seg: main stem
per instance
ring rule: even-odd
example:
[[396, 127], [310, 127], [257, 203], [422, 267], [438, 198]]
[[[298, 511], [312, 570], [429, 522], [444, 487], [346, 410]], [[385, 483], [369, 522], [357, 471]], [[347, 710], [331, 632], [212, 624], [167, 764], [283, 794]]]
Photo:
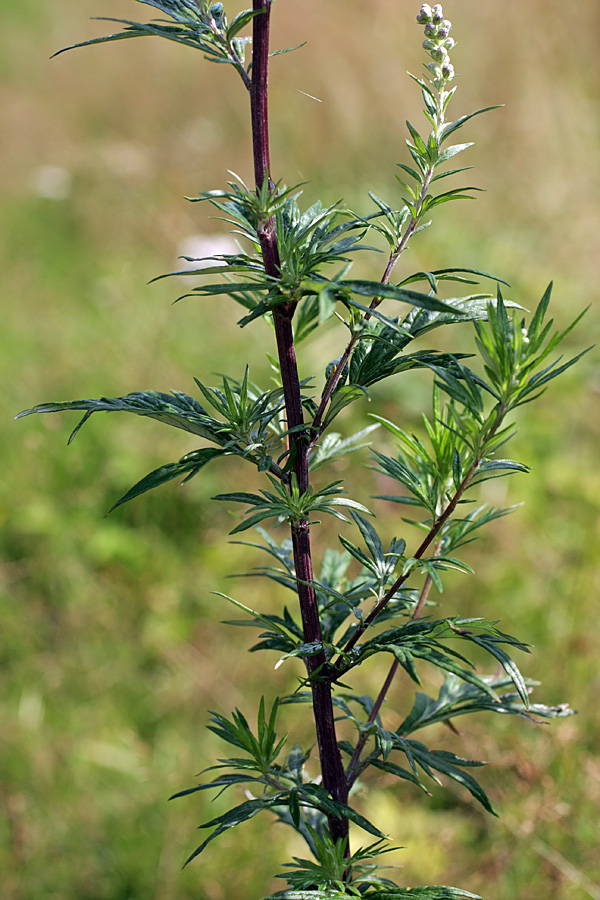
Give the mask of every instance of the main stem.
[[[289, 451], [300, 492], [305, 493], [309, 486], [308, 458], [309, 450], [308, 432], [302, 429], [304, 419], [292, 324], [294, 306], [286, 302], [274, 310], [273, 317], [286, 411], [287, 426], [289, 430]], [[250, 91], [253, 151], [256, 188], [260, 188], [267, 178], [272, 186], [270, 166], [268, 116], [268, 77], [269, 31], [272, 0], [253, 0], [253, 9], [260, 13], [253, 18], [253, 50]], [[337, 742], [330, 680], [311, 681], [314, 714], [323, 785], [333, 799], [345, 804], [348, 798], [348, 789], [341, 757]], [[304, 520], [292, 525], [293, 552], [305, 643], [321, 643], [322, 637], [317, 601], [314, 588], [309, 521]], [[275, 222], [272, 218], [259, 224], [258, 233], [266, 274], [274, 278], [280, 276], [280, 261], [277, 244]], [[329, 829], [333, 840], [348, 838], [348, 819], [328, 816]], [[322, 652], [305, 660], [309, 676], [325, 669], [327, 660]]]

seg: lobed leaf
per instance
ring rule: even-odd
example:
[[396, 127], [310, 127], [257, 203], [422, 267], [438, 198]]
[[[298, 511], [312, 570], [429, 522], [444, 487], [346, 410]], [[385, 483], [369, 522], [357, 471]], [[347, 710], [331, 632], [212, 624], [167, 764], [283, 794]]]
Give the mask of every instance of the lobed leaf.
[[439, 783], [435, 772], [445, 775], [467, 789], [472, 795], [487, 811], [496, 816], [497, 815], [488, 797], [476, 780], [469, 774], [460, 769], [466, 767], [478, 767], [484, 765], [485, 763], [456, 756], [455, 754], [445, 751], [437, 751], [431, 750], [420, 742], [409, 740], [405, 742], [404, 752], [430, 776]]
[[371, 424], [359, 432], [344, 439], [339, 434], [331, 432], [323, 436], [311, 455], [309, 459], [309, 470], [314, 471], [321, 466], [334, 461], [351, 452], [370, 446], [372, 442], [363, 440], [380, 426]]
[[118, 507], [140, 495], [172, 480], [183, 476], [183, 484], [193, 477], [209, 462], [215, 459], [229, 455], [229, 451], [211, 448], [207, 448], [194, 451], [183, 456], [178, 462], [164, 465], [154, 470], [139, 481], [126, 492], [111, 508], [111, 512]]
[[369, 892], [365, 895], [371, 900], [400, 900], [401, 897], [407, 900], [423, 900], [460, 900], [460, 898], [467, 898], [467, 900], [483, 900], [480, 896], [457, 888], [445, 886], [435, 885], [433, 886], [426, 886], [403, 888], [395, 888], [391, 890]]
[[345, 891], [333, 890], [329, 888], [326, 890], [287, 890], [266, 896], [263, 900], [348, 900], [349, 894]]
[[429, 295], [405, 289], [394, 285], [365, 280], [342, 280], [337, 283], [341, 289], [360, 295], [376, 298], [397, 300], [421, 308], [433, 311], [460, 314], [460, 310], [457, 310], [446, 302]]
[[187, 859], [184, 866], [188, 864], [203, 852], [207, 845], [226, 831], [252, 818], [264, 810], [270, 810], [277, 806], [282, 804], [282, 800], [286, 795], [281, 792], [274, 795], [246, 801], [223, 814], [200, 826], [202, 829], [216, 826], [207, 839], [203, 841]]
[[[458, 716], [484, 711], [499, 714], [520, 716], [535, 722], [540, 718], [548, 719], [573, 715], [574, 711], [566, 704], [550, 707], [543, 704], [531, 704], [527, 707], [523, 704], [518, 695], [513, 693], [503, 693], [491, 695], [476, 685], [466, 683], [454, 674], [447, 674], [437, 699], [430, 697], [422, 692], [418, 692], [411, 711], [396, 731], [401, 735], [407, 735], [429, 725], [449, 721]], [[496, 692], [513, 684], [511, 677], [504, 675], [481, 676], [489, 688]], [[529, 692], [537, 683], [527, 680], [526, 684]]]
[[19, 413], [16, 418], [38, 413], [42, 414], [72, 410], [83, 410], [86, 414], [71, 434], [69, 444], [83, 425], [94, 412], [126, 412], [145, 417], [151, 418], [171, 426], [222, 444], [229, 439], [231, 433], [217, 433], [217, 427], [224, 429], [224, 423], [217, 423], [196, 400], [181, 392], [175, 390], [170, 394], [156, 391], [133, 392], [123, 397], [45, 403]]

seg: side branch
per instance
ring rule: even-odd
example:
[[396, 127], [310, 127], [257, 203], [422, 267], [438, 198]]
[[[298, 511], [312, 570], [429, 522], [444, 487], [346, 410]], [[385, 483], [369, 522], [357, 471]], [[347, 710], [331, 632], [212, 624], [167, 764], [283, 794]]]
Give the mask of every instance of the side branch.
[[[446, 522], [450, 518], [470, 483], [481, 460], [479, 455], [472, 464], [455, 494], [444, 511], [434, 524], [423, 540], [414, 554], [414, 559], [421, 559], [429, 548]], [[356, 644], [364, 632], [375, 620], [384, 608], [410, 576], [410, 573], [402, 574], [361, 623], [344, 648], [345, 653], [349, 652]]]
[[[498, 407], [493, 423], [482, 436], [479, 444], [480, 448], [454, 495], [442, 513], [436, 520], [414, 554], [414, 559], [421, 559], [440, 533], [445, 523], [449, 520], [470, 484], [485, 454], [486, 447], [501, 425], [506, 413], [506, 408], [503, 403]], [[345, 654], [353, 648], [367, 628], [374, 622], [380, 613], [410, 576], [410, 572], [400, 576], [392, 586], [360, 624], [344, 648]], [[337, 677], [341, 676], [346, 669], [340, 660], [337, 665]], [[418, 615], [420, 615], [424, 601], [421, 602]]]
[[[371, 311], [366, 311], [363, 316], [360, 324], [353, 334], [344, 351], [339, 363], [332, 372], [328, 381], [324, 388], [318, 409], [313, 422], [313, 446], [326, 428], [321, 423], [333, 394], [364, 328], [371, 317]], [[406, 248], [411, 237], [419, 224], [424, 204], [434, 172], [434, 166], [430, 165], [426, 173], [415, 208], [415, 214], [411, 216], [410, 220], [395, 249], [391, 252], [383, 275], [380, 280], [382, 285], [388, 284], [394, 269], [400, 257]], [[383, 302], [379, 297], [373, 297], [368, 310], [375, 310]]]
[[[366, 724], [367, 726], [359, 738], [355, 750], [346, 770], [346, 778], [350, 789], [361, 772], [360, 758], [369, 737], [368, 726], [372, 726], [380, 712], [399, 667], [398, 661], [394, 660], [382, 687], [377, 697]], [[431, 575], [427, 575], [416, 606], [409, 620], [414, 621], [420, 617], [424, 608], [433, 583]], [[442, 545], [438, 544], [436, 556], [439, 552]]]

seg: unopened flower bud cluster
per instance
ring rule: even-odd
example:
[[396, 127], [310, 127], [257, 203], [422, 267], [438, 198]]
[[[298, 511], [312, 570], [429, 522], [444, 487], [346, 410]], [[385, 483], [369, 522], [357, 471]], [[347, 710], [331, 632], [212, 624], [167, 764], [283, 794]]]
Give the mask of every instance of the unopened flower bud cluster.
[[427, 67], [433, 75], [436, 88], [440, 90], [455, 77], [454, 68], [450, 61], [449, 53], [455, 45], [455, 41], [450, 36], [451, 22], [444, 18], [442, 4], [431, 5], [424, 3], [417, 17], [417, 21], [424, 26], [425, 41], [422, 46], [427, 50], [433, 61]]

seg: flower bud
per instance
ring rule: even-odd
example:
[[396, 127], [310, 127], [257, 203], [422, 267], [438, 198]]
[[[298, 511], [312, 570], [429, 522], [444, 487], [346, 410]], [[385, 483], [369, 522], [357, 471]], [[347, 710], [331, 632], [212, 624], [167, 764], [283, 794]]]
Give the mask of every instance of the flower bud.
[[417, 22], [423, 24], [431, 22], [432, 14], [432, 10], [430, 4], [423, 4], [419, 13], [417, 16]]
[[448, 61], [441, 66], [441, 73], [445, 81], [449, 81], [454, 78], [455, 72], [453, 65]]
[[427, 37], [431, 37], [437, 35], [437, 27], [432, 23], [430, 22], [425, 25], [424, 32]]
[[448, 51], [452, 50], [456, 44], [456, 43], [453, 38], [447, 38], [447, 39], [443, 41], [443, 45], [446, 49]]
[[247, 38], [234, 37], [232, 40], [232, 46], [239, 59], [243, 62], [245, 61], [246, 49], [249, 39]]
[[451, 22], [448, 20], [444, 20], [438, 28], [437, 31], [438, 35], [442, 38], [446, 38], [449, 34], [451, 29]]
[[436, 42], [430, 39], [426, 39], [422, 45], [424, 49], [431, 53], [439, 47]]
[[430, 63], [425, 66], [430, 72], [436, 82], [440, 82], [442, 78], [442, 71], [440, 67], [433, 62]]
[[446, 48], [437, 44], [434, 48], [429, 50], [431, 56], [433, 60], [441, 64], [445, 64], [448, 60], [448, 54]]
[[432, 21], [436, 24], [441, 24], [444, 18], [443, 14], [442, 5], [438, 3], [432, 7]]

